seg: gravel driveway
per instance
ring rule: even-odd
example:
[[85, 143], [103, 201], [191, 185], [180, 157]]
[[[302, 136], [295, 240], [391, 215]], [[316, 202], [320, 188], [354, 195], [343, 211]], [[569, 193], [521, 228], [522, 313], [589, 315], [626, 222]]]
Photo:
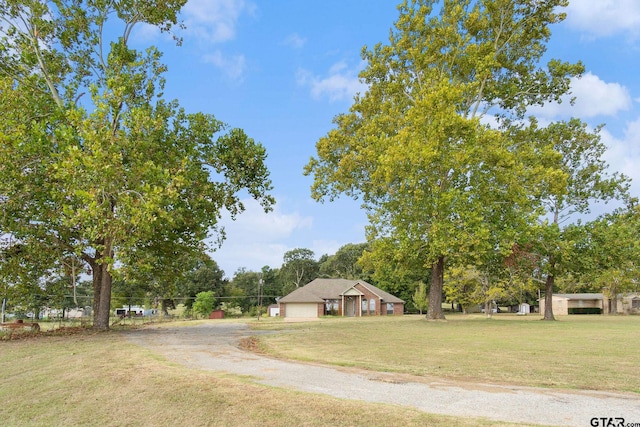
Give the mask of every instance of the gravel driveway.
[[[257, 383], [308, 392], [325, 394], [341, 398], [409, 406], [429, 413], [468, 417], [483, 417], [488, 419], [519, 423], [570, 426], [608, 425], [599, 419], [600, 424], [592, 424], [591, 418], [625, 418], [624, 425], [640, 425], [640, 395], [584, 391], [572, 391], [458, 382], [325, 366], [269, 358], [239, 349], [238, 344], [241, 338], [264, 333], [250, 330], [246, 324], [221, 322], [201, 324], [196, 326], [146, 328], [130, 332], [129, 339], [188, 367], [251, 376]], [[619, 421], [612, 420], [612, 424], [617, 426]]]

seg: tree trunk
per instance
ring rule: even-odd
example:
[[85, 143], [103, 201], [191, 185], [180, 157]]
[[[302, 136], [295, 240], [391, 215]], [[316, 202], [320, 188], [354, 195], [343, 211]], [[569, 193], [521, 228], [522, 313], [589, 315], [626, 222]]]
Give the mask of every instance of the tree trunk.
[[104, 250], [101, 261], [96, 253], [96, 263], [93, 273], [94, 297], [94, 317], [93, 328], [99, 330], [109, 330], [111, 293], [112, 289], [112, 277], [109, 269], [110, 265], [107, 259], [113, 259], [113, 252], [110, 240], [106, 239], [104, 243]]
[[612, 292], [609, 301], [610, 307], [609, 315], [617, 315], [617, 303], [618, 299], [617, 294], [616, 292]]
[[555, 277], [550, 273], [547, 277], [545, 287], [545, 307], [543, 320], [553, 321], [556, 320], [553, 314], [552, 298], [554, 285], [554, 281]]
[[94, 323], [99, 311], [99, 304], [101, 291], [102, 277], [102, 270], [101, 265], [94, 262], [91, 266], [92, 272], [92, 281], [94, 294], [93, 301], [93, 311]]
[[442, 308], [442, 297], [444, 277], [444, 256], [442, 256], [432, 265], [431, 278], [429, 293], [428, 307], [426, 317], [429, 320], [441, 320], [445, 318]]
[[107, 263], [98, 265], [97, 271], [99, 271], [100, 281], [99, 289], [101, 290], [97, 304], [98, 309], [94, 313], [94, 321], [93, 328], [99, 330], [109, 330], [110, 310], [110, 304], [112, 285], [112, 277]]
[[487, 318], [492, 318], [493, 310], [492, 306], [492, 302], [489, 300], [490, 301], [485, 301], [485, 313]]

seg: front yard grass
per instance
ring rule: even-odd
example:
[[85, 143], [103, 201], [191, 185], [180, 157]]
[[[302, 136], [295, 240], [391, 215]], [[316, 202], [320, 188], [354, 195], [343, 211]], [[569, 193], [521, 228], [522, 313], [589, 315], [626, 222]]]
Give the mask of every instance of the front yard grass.
[[488, 319], [483, 315], [448, 314], [447, 321], [430, 322], [418, 315], [390, 317], [334, 318], [302, 323], [271, 321], [254, 322], [253, 327], [263, 329], [282, 329], [283, 333], [260, 336], [260, 348], [268, 354], [287, 358], [382, 371], [446, 378], [465, 381], [559, 388], [633, 392], [640, 393], [640, 377], [637, 370], [640, 365], [640, 316], [564, 316], [553, 322], [541, 321], [538, 315], [521, 316], [500, 314]]
[[131, 342], [119, 332], [96, 333], [86, 330], [69, 335], [42, 335], [9, 341], [0, 341], [0, 425], [8, 427], [68, 426], [177, 426], [320, 426], [335, 425], [350, 426], [367, 425], [377, 427], [392, 425], [415, 426], [449, 426], [472, 427], [514, 425], [472, 418], [459, 418], [428, 414], [412, 409], [389, 405], [346, 400], [254, 384], [245, 378], [186, 368], [171, 362]]

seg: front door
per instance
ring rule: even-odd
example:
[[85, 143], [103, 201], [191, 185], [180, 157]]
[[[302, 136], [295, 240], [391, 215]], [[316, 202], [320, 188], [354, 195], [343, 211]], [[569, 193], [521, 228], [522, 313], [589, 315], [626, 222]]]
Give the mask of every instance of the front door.
[[356, 316], [356, 297], [354, 296], [347, 296], [345, 300], [346, 310], [346, 316], [348, 317], [352, 317]]

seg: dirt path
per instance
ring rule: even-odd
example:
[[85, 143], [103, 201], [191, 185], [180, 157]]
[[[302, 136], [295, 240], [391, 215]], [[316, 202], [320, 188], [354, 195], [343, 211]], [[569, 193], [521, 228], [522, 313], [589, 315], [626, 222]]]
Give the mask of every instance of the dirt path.
[[[325, 394], [341, 398], [409, 406], [429, 413], [468, 417], [481, 417], [494, 420], [520, 423], [582, 427], [608, 425], [601, 420], [592, 425], [592, 418], [613, 418], [612, 425], [640, 424], [640, 396], [631, 394], [543, 389], [524, 387], [466, 383], [348, 369], [274, 359], [238, 349], [239, 339], [261, 333], [250, 330], [246, 324], [226, 323], [201, 324], [197, 326], [170, 328], [162, 327], [141, 329], [130, 333], [129, 339], [188, 367], [253, 376], [257, 383], [308, 392]], [[624, 423], [620, 424], [614, 418], [624, 418]]]

